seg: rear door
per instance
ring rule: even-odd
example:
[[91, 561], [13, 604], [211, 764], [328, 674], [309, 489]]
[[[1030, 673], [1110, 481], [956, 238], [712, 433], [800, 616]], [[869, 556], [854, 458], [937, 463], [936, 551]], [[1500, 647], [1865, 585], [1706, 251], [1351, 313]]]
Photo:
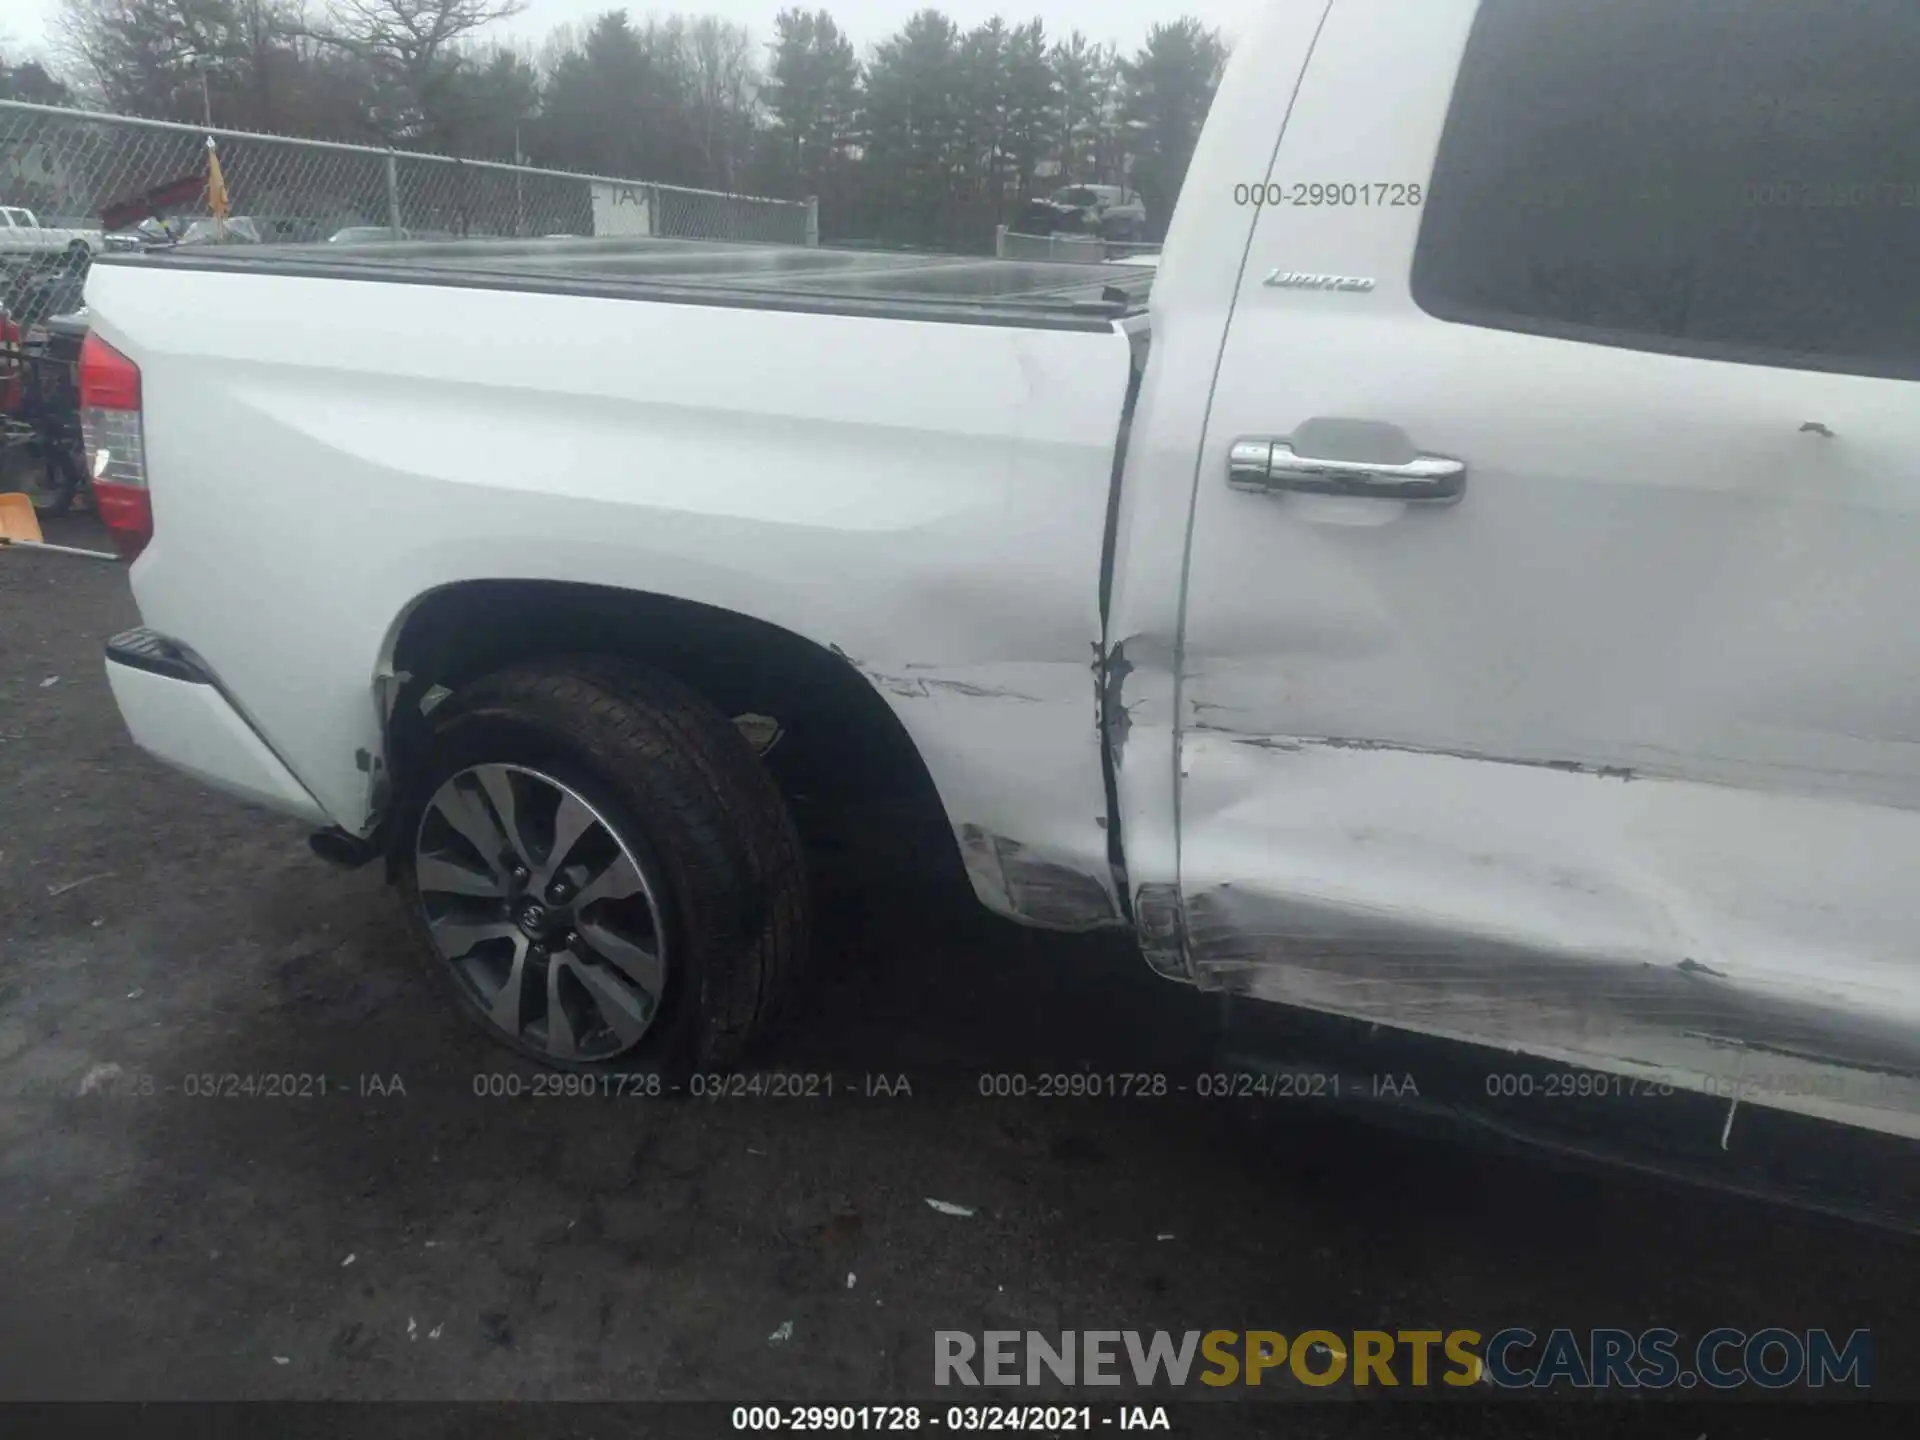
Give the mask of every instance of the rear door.
[[1259, 208], [1217, 372], [1192, 517], [1179, 678], [1181, 902], [1189, 957], [1203, 979], [1259, 996], [1622, 1071], [1741, 1086], [1750, 1098], [1907, 1133], [1920, 1126], [1920, 883], [1920, 86], [1920, 10], [1906, 0], [1756, 6], [1746, 0], [1334, 0], [1268, 174], [1244, 177]]

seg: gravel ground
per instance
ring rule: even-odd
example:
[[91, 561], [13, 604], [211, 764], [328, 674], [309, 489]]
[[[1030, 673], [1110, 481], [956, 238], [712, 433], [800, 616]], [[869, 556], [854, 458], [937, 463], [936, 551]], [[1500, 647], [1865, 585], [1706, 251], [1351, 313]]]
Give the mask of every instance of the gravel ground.
[[[128, 743], [102, 674], [100, 642], [138, 619], [119, 567], [0, 552], [0, 1399], [953, 1399], [931, 1383], [934, 1329], [1473, 1327], [1872, 1327], [1877, 1395], [1917, 1395], [1912, 1243], [1703, 1191], [1391, 1133], [1288, 1103], [980, 1099], [977, 1074], [1075, 1068], [1192, 1072], [1208, 1039], [1209, 1002], [1150, 976], [1126, 944], [1028, 933], [994, 920], [937, 879], [841, 856], [821, 859], [823, 979], [800, 1026], [760, 1061], [836, 1077], [833, 1098], [672, 1100], [476, 1096], [476, 1078], [538, 1073], [465, 1030], [427, 986], [378, 874], [336, 872], [310, 858], [301, 828], [210, 794], [148, 760]], [[324, 1076], [325, 1096], [207, 1098], [190, 1076]], [[1290, 1417], [1289, 1433], [1331, 1433], [1331, 1404]], [[1538, 1432], [1593, 1425], [1593, 1407], [1568, 1406]], [[1285, 1380], [1262, 1395], [1354, 1399], [1351, 1389], [1307, 1392]], [[913, 1095], [867, 1093], [866, 1076], [905, 1077]], [[48, 537], [96, 544], [89, 522], [75, 519]]]

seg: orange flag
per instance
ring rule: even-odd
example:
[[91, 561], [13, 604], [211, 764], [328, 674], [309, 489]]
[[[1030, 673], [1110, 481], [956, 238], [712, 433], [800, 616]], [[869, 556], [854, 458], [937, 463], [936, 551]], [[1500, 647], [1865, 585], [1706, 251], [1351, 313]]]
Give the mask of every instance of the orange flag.
[[223, 222], [229, 217], [229, 199], [217, 152], [215, 141], [210, 135], [206, 142], [209, 157], [208, 162], [207, 197], [209, 208], [216, 220]]

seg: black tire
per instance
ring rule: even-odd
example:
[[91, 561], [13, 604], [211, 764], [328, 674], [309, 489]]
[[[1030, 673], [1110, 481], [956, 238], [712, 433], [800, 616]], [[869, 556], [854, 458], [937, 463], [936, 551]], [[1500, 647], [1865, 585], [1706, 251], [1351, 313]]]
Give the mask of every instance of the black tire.
[[[547, 1065], [578, 1070], [650, 1069], [676, 1075], [729, 1068], [778, 1017], [797, 988], [807, 952], [810, 900], [804, 861], [791, 817], [770, 775], [729, 718], [673, 678], [618, 658], [580, 655], [517, 665], [472, 681], [433, 709], [421, 772], [409, 782], [397, 840], [402, 891], [418, 950], [460, 1007], [487, 1036]], [[446, 779], [475, 764], [527, 765], [559, 780], [607, 820], [650, 876], [667, 957], [664, 997], [638, 1046], [610, 1060], [566, 1063], [512, 1037], [488, 1019], [431, 940], [414, 864], [424, 805]]]

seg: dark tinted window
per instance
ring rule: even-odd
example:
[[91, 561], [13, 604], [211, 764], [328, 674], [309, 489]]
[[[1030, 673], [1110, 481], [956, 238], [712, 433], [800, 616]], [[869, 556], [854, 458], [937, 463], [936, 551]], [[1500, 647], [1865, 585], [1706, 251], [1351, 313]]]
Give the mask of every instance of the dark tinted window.
[[1485, 0], [1464, 61], [1430, 191], [1413, 278], [1416, 301], [1442, 318], [1682, 353], [1920, 378], [1920, 0]]

